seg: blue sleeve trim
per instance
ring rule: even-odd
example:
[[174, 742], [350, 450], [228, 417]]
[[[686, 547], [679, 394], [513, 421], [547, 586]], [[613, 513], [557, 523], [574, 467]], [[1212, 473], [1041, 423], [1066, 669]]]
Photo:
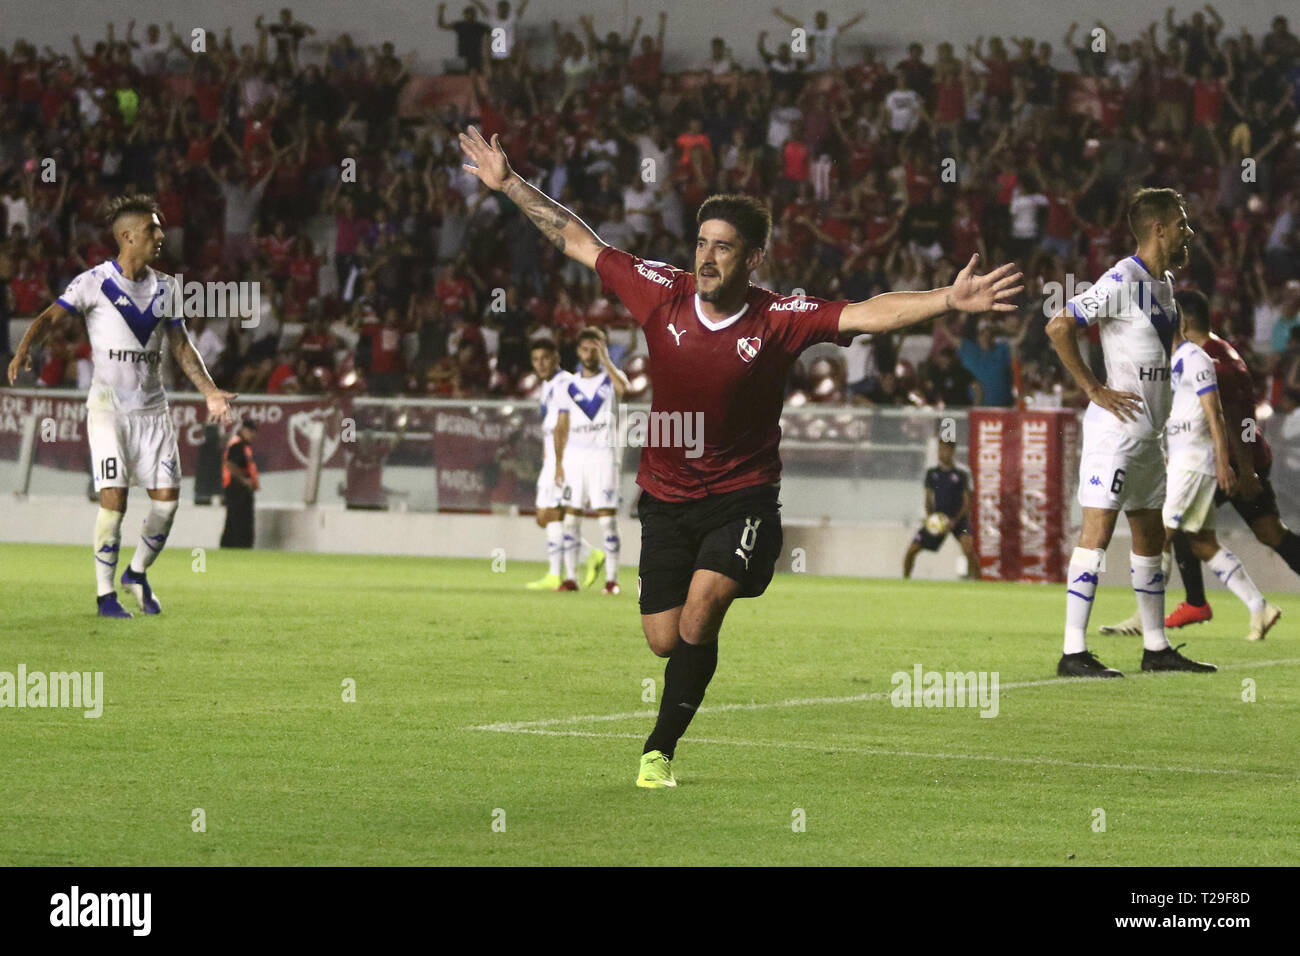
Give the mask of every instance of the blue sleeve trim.
[[61, 297], [55, 299], [57, 304], [72, 314], [81, 315], [80, 311]]
[[1196, 394], [1199, 396], [1207, 392], [1213, 391], [1217, 390], [1217, 384], [1212, 384], [1204, 387], [1198, 390]]
[[1066, 307], [1070, 313], [1074, 316], [1078, 325], [1085, 326], [1089, 325], [1087, 318], [1082, 314], [1074, 303], [1071, 301], [1066, 303]]
[[183, 318], [167, 318], [167, 323], [170, 328], [175, 328], [183, 326], [184, 322]]

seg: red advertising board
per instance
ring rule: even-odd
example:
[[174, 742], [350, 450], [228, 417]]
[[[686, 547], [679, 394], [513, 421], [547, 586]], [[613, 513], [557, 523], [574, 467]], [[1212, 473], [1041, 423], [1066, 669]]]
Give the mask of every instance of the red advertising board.
[[977, 555], [985, 578], [1017, 581], [1064, 582], [1072, 543], [1069, 515], [1077, 480], [1080, 431], [1075, 410], [1022, 411], [1010, 409], [973, 409], [970, 414], [970, 456], [975, 500], [972, 521]]
[[[89, 473], [89, 452], [85, 426], [86, 412], [85, 397], [78, 394], [15, 392], [0, 393], [0, 460], [18, 459], [24, 420], [35, 411], [38, 423], [34, 462], [37, 466]], [[260, 397], [249, 401], [240, 400], [234, 408], [237, 418], [251, 418], [259, 424], [256, 453], [259, 470], [264, 473], [305, 469], [308, 460], [310, 425], [317, 420], [325, 421], [324, 467], [342, 467], [340, 424], [343, 416], [338, 402], [332, 399]], [[195, 474], [198, 450], [203, 441], [203, 425], [208, 417], [205, 403], [199, 398], [176, 397], [169, 399], [170, 414], [176, 429], [182, 474]]]

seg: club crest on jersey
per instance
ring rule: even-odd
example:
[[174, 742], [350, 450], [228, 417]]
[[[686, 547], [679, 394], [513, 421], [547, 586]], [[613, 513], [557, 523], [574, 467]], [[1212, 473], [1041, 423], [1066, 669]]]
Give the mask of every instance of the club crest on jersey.
[[746, 363], [750, 363], [757, 355], [761, 347], [762, 341], [760, 337], [752, 336], [754, 337], [740, 337], [737, 341], [737, 350], [739, 355]]

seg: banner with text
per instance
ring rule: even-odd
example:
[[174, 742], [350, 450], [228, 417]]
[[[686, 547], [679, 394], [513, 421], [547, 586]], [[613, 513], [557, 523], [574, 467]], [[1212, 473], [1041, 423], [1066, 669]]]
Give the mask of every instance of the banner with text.
[[[38, 419], [33, 464], [63, 471], [80, 471], [89, 474], [89, 450], [86, 434], [86, 408], [84, 395], [75, 393], [0, 391], [0, 461], [18, 459], [25, 418], [34, 413]], [[254, 448], [260, 473], [305, 469], [308, 459], [311, 424], [316, 421], [325, 422], [323, 467], [343, 467], [343, 456], [340, 450], [343, 413], [339, 402], [333, 399], [260, 397], [234, 405], [237, 419], [250, 418], [259, 425]], [[182, 474], [194, 475], [208, 413], [204, 401], [197, 397], [176, 397], [169, 399], [169, 411], [176, 430]]]
[[970, 460], [973, 476], [975, 504], [972, 523], [980, 565], [985, 578], [1022, 581], [1064, 582], [1073, 543], [1069, 515], [1077, 479], [1080, 437], [1079, 421], [1075, 410], [1022, 411], [1006, 409], [972, 409], [970, 413]]

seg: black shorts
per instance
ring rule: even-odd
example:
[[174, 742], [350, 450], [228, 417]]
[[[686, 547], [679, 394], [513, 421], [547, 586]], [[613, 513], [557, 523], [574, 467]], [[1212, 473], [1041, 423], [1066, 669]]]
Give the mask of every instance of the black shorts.
[[741, 584], [740, 597], [758, 597], [769, 585], [783, 544], [778, 483], [746, 488], [686, 502], [667, 502], [643, 492], [637, 508], [642, 527], [638, 589], [641, 614], [654, 614], [684, 605], [694, 571], [704, 569], [724, 574]]
[[968, 518], [964, 518], [951, 527], [949, 532], [938, 535], [931, 534], [923, 524], [914, 535], [912, 541], [917, 544], [923, 549], [937, 552], [946, 539], [948, 533], [958, 536], [962, 534], [972, 534]]
[[[1229, 501], [1248, 526], [1261, 517], [1272, 516], [1276, 517], [1280, 515], [1274, 491], [1268, 476], [1271, 471], [1271, 465], [1259, 474], [1261, 489], [1259, 494], [1254, 498], [1249, 500], [1238, 494], [1228, 497], [1221, 488], [1216, 488], [1215, 501], [1216, 508]], [[1234, 474], [1236, 469], [1234, 464]]]

